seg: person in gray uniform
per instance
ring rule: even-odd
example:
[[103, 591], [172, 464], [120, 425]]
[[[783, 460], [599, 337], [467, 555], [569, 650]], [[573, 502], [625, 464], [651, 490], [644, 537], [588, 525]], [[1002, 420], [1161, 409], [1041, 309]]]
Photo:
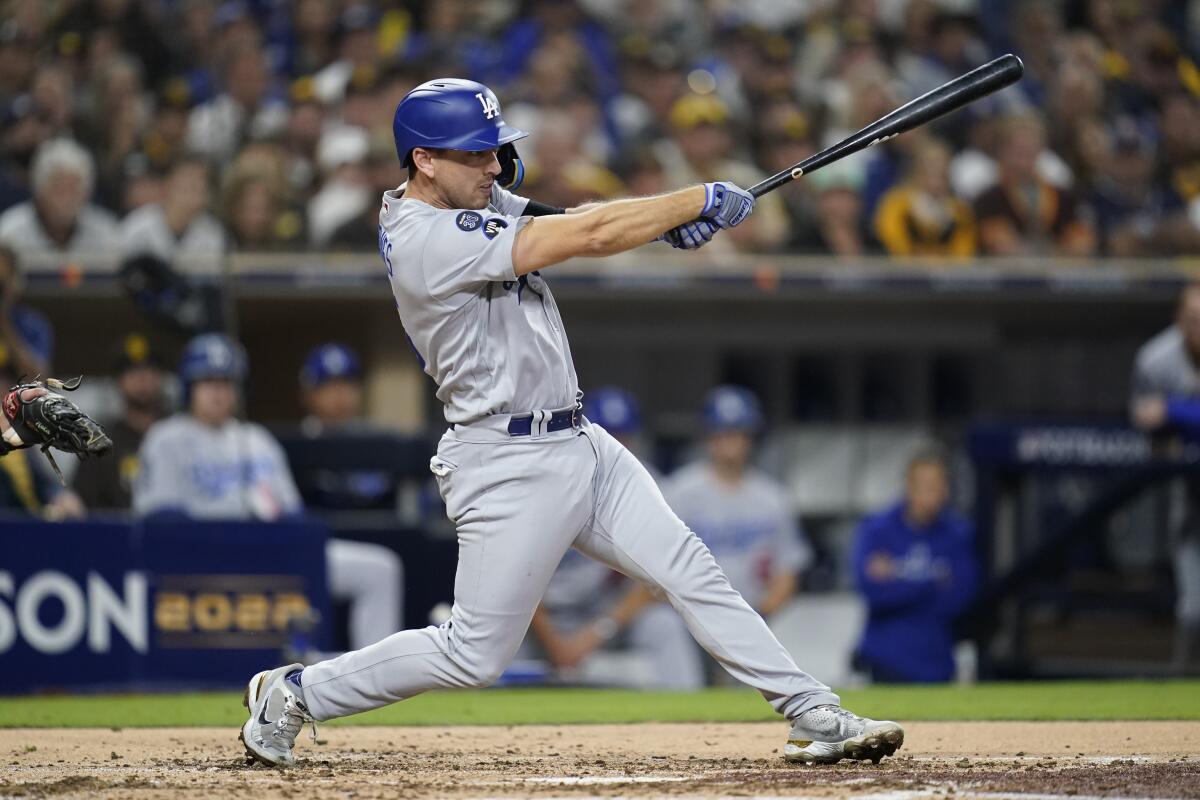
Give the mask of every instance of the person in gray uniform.
[[[1132, 421], [1138, 428], [1156, 436], [1160, 444], [1168, 447], [1200, 441], [1200, 283], [1191, 283], [1181, 293], [1174, 324], [1151, 339], [1138, 352], [1133, 370], [1130, 409]], [[1175, 482], [1171, 488], [1173, 556], [1176, 586], [1176, 640], [1174, 657], [1176, 672], [1188, 673], [1200, 670], [1200, 481], [1193, 478]]]
[[[158, 422], [148, 430], [138, 453], [139, 470], [133, 485], [133, 511], [138, 517], [277, 521], [302, 516], [304, 509], [281, 445], [262, 426], [236, 418], [240, 383], [247, 372], [242, 348], [221, 333], [196, 336], [187, 344], [179, 367], [187, 410]], [[331, 538], [325, 548], [327, 581], [331, 597], [349, 602], [349, 645], [363, 648], [394, 632], [402, 618], [403, 574], [401, 562], [392, 550], [381, 545]]]
[[436, 688], [483, 687], [495, 681], [516, 652], [551, 576], [566, 550], [573, 548], [635, 579], [669, 601], [697, 640], [733, 677], [755, 688], [792, 724], [784, 756], [795, 761], [834, 762], [845, 757], [878, 760], [901, 746], [904, 731], [896, 723], [867, 720], [843, 709], [830, 689], [802, 671], [759, 616], [735, 591], [704, 544], [671, 511], [646, 469], [601, 426], [590, 423], [580, 411], [580, 392], [563, 321], [542, 270], [575, 257], [612, 255], [661, 239], [690, 250], [744, 221], [754, 208], [754, 195], [728, 182], [713, 182], [657, 196], [590, 204], [564, 212], [505, 191], [497, 178], [518, 168], [511, 143], [527, 134], [504, 123], [496, 95], [482, 83], [442, 78], [416, 87], [399, 102], [393, 121], [398, 155], [410, 174], [405, 186], [384, 193], [379, 218], [379, 247], [405, 332], [434, 382], [449, 426], [429, 463], [458, 534], [459, 553], [451, 618], [441, 625], [396, 633], [375, 644], [305, 668], [295, 663], [255, 674], [246, 688], [249, 717], [240, 734], [250, 755], [268, 764], [290, 765], [296, 737], [304, 724], [366, 711]]
[[744, 387], [725, 385], [714, 388], [705, 399], [702, 417], [705, 434], [706, 457], [679, 469], [662, 486], [670, 507], [707, 546], [737, 592], [764, 618], [769, 618], [794, 596], [799, 586], [799, 573], [813, 561], [813, 552], [790, 511], [784, 486], [750, 464], [754, 437], [763, 427], [763, 417], [757, 397]]

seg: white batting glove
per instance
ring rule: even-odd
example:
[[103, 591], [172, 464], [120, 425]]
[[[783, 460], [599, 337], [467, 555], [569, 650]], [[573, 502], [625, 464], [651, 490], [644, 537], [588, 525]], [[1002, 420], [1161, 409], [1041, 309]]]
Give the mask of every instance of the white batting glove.
[[751, 193], [730, 182], [715, 182], [704, 184], [706, 195], [706, 203], [699, 216], [711, 221], [721, 228], [732, 228], [743, 222], [754, 209], [755, 199]]

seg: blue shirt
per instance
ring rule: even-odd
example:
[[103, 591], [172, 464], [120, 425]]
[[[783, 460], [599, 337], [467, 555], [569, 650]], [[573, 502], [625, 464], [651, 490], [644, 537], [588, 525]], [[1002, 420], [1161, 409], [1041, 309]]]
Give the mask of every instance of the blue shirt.
[[[868, 620], [859, 649], [860, 657], [883, 672], [908, 680], [925, 682], [944, 681], [953, 678], [953, 621], [970, 603], [977, 589], [978, 569], [973, 548], [974, 526], [955, 512], [947, 508], [924, 529], [915, 530], [905, 518], [903, 502], [861, 521], [853, 551], [854, 582], [868, 603]], [[868, 561], [874, 553], [886, 553], [896, 568], [890, 579], [880, 580], [867, 576]]]

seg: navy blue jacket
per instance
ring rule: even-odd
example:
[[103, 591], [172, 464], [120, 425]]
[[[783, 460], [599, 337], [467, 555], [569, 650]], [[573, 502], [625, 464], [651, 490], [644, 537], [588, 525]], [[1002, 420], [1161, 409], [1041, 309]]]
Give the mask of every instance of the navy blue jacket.
[[[860, 524], [853, 551], [854, 583], [868, 603], [868, 620], [859, 649], [860, 657], [880, 672], [898, 679], [922, 682], [948, 681], [954, 676], [952, 623], [971, 601], [977, 588], [978, 569], [973, 548], [974, 526], [951, 509], [946, 509], [923, 530], [914, 530], [905, 519], [903, 502], [865, 519]], [[872, 553], [886, 552], [896, 567], [890, 580], [875, 580], [867, 576], [867, 564]]]

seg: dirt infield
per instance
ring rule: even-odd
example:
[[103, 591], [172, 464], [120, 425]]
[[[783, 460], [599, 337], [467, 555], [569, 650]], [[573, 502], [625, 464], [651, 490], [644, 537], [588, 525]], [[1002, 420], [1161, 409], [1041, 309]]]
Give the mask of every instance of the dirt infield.
[[1200, 798], [1200, 722], [909, 723], [905, 748], [878, 766], [845, 762], [835, 766], [809, 767], [784, 763], [779, 755], [787, 728], [782, 724], [670, 724], [441, 728], [323, 727], [319, 745], [305, 735], [298, 747], [299, 766], [287, 772], [247, 765], [233, 729], [0, 729], [0, 797], [192, 798], [435, 798], [736, 797], [861, 798], [867, 800], [908, 800], [982, 797], [994, 800], [1079, 800], [1090, 797], [1139, 798]]

